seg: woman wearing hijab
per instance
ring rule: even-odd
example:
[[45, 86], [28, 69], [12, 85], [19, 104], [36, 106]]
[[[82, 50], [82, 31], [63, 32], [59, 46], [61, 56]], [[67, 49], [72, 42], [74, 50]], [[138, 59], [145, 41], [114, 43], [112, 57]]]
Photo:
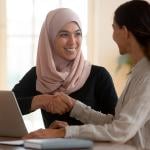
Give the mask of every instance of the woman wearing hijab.
[[100, 113], [93, 110], [89, 107], [79, 101], [75, 101], [70, 116], [88, 124], [79, 126], [66, 126], [65, 128], [55, 129], [48, 129], [35, 131], [30, 134], [26, 136], [26, 138], [49, 137], [66, 137], [85, 138], [94, 140], [99, 141], [106, 141], [122, 143], [129, 143], [138, 147], [138, 148], [149, 149], [150, 147], [150, 3], [143, 0], [133, 0], [127, 2], [123, 4], [117, 8], [114, 15], [113, 30], [113, 40], [118, 44], [120, 54], [124, 54], [128, 53], [130, 56], [134, 65], [129, 75], [129, 79], [124, 89], [116, 107], [116, 111], [115, 116], [111, 122], [109, 122], [105, 119], [109, 116]]
[[60, 8], [49, 12], [47, 15], [42, 27], [39, 39], [37, 56], [37, 60], [36, 67], [33, 67], [20, 81], [13, 89], [20, 107], [23, 114], [29, 113], [39, 108], [42, 109], [42, 114], [44, 122], [46, 129], [54, 120], [66, 121], [70, 125], [78, 125], [83, 123], [69, 116], [70, 112], [69, 112], [73, 105], [72, 99], [76, 99], [98, 111], [100, 111], [106, 114], [114, 114], [115, 105], [116, 105], [117, 98], [114, 86], [110, 75], [104, 67], [92, 65], [87, 61], [83, 57], [81, 49], [82, 35], [82, 30], [80, 21], [77, 15], [71, 10], [67, 8]]

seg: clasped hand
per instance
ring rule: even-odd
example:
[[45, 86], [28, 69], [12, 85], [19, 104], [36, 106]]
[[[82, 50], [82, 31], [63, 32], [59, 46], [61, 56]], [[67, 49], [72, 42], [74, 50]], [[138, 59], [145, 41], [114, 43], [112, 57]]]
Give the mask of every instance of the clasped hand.
[[59, 114], [61, 115], [65, 113], [70, 111], [73, 108], [75, 101], [74, 99], [67, 95], [62, 92], [58, 92], [53, 95], [45, 94], [38, 95], [33, 98], [31, 106], [31, 111], [33, 111], [39, 108], [40, 108], [48, 112], [55, 114]]

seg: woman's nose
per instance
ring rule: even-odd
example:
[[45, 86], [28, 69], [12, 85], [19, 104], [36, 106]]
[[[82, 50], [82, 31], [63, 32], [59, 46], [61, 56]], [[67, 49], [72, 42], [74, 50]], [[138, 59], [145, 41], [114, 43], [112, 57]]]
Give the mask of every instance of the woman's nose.
[[73, 34], [69, 36], [69, 43], [70, 43], [74, 44], [76, 41], [76, 39], [74, 35]]

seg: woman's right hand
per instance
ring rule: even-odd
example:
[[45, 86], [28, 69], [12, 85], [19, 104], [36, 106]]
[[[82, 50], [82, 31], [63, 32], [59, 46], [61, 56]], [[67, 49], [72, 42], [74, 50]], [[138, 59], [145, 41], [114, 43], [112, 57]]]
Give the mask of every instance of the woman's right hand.
[[52, 95], [45, 94], [41, 94], [41, 95], [34, 96], [32, 100], [31, 109], [31, 111], [33, 111], [40, 108], [40, 109], [44, 109], [44, 105], [48, 105], [48, 104], [52, 98]]
[[38, 95], [33, 98], [31, 106], [31, 111], [33, 111], [39, 108], [43, 109], [48, 112], [55, 114], [63, 114], [70, 111], [73, 107], [75, 102], [75, 100], [69, 96], [61, 92], [59, 92], [54, 95], [44, 94]]
[[57, 129], [64, 128], [69, 125], [67, 122], [63, 121], [56, 120], [52, 122], [49, 126], [49, 128], [53, 129]]

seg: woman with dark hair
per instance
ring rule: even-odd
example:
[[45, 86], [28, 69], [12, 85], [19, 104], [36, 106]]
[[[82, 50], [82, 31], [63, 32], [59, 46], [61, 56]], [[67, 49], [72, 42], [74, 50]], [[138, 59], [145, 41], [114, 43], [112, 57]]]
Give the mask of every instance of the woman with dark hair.
[[84, 138], [99, 141], [108, 141], [122, 143], [129, 143], [142, 148], [146, 149], [150, 148], [150, 5], [148, 2], [141, 0], [133, 0], [125, 3], [118, 7], [114, 14], [113, 29], [113, 38], [117, 45], [118, 45], [120, 54], [129, 54], [132, 60], [134, 65], [129, 75], [129, 78], [116, 107], [115, 116], [111, 121], [106, 120], [109, 116], [93, 110], [89, 107], [82, 103], [78, 101], [73, 101], [74, 104], [70, 115], [71, 116], [87, 124], [79, 126], [66, 126], [65, 128], [55, 129], [57, 127], [57, 123], [53, 124], [53, 129], [39, 130], [31, 133], [24, 138], [51, 137], [64, 137], [68, 138], [72, 137], [79, 138]]

